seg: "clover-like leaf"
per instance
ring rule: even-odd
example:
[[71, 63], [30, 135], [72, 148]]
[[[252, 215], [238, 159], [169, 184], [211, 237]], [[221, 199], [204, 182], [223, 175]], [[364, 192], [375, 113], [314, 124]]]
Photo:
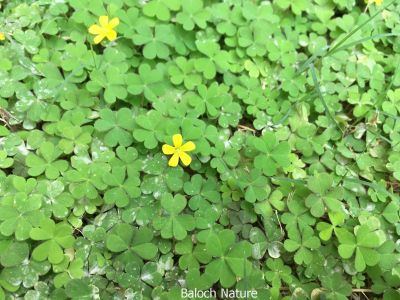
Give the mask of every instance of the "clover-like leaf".
[[97, 93], [104, 90], [104, 100], [108, 103], [114, 103], [118, 99], [125, 99], [127, 95], [125, 80], [125, 74], [130, 66], [124, 61], [125, 56], [123, 52], [116, 50], [118, 49], [108, 48], [105, 51], [104, 57], [105, 63], [99, 68], [94, 69], [90, 74], [90, 81], [87, 82], [86, 86], [88, 91], [92, 93]]
[[239, 184], [240, 188], [246, 193], [244, 193], [246, 201], [253, 203], [257, 201], [261, 201], [266, 199], [269, 193], [269, 189], [268, 182], [267, 178], [261, 175], [261, 171], [258, 169], [253, 169], [250, 174], [244, 174], [240, 179]]
[[70, 212], [71, 207], [73, 206], [75, 202], [73, 197], [70, 193], [66, 192], [64, 184], [61, 181], [58, 180], [54, 181], [41, 181], [38, 183], [37, 190], [43, 194], [44, 198], [42, 205], [43, 209], [46, 213], [50, 212], [57, 218], [63, 218], [67, 217]]
[[39, 227], [32, 228], [29, 234], [30, 238], [37, 241], [43, 241], [33, 250], [32, 255], [33, 258], [38, 261], [43, 261], [47, 259], [51, 264], [57, 264], [61, 262], [64, 258], [64, 254], [63, 249], [67, 248], [72, 247], [75, 239], [72, 235], [72, 228], [68, 224], [60, 222], [56, 224], [53, 220], [49, 219], [43, 218], [40, 223]]
[[143, 54], [145, 58], [150, 59], [158, 58], [167, 59], [170, 54], [169, 46], [171, 46], [174, 44], [175, 38], [172, 34], [172, 30], [170, 25], [161, 24], [154, 27], [154, 31], [151, 27], [144, 25], [139, 25], [135, 28], [137, 32], [133, 37], [134, 44], [138, 45], [143, 46]]
[[163, 121], [161, 114], [155, 110], [151, 110], [145, 115], [138, 115], [135, 121], [139, 128], [134, 129], [133, 133], [133, 137], [140, 142], [144, 142], [144, 146], [149, 149], [154, 149], [157, 145], [160, 140], [162, 135], [162, 131], [160, 127]]
[[271, 282], [273, 287], [280, 287], [282, 283], [282, 281], [288, 284], [292, 282], [291, 270], [288, 266], [284, 265], [283, 261], [280, 259], [274, 259], [268, 258], [266, 262], [267, 270], [265, 273], [266, 278], [268, 282]]
[[199, 96], [194, 93], [189, 93], [184, 96], [188, 101], [190, 105], [194, 106], [197, 111], [202, 114], [206, 112], [210, 118], [214, 118], [220, 114], [220, 109], [221, 107], [229, 97], [227, 91], [227, 87], [222, 85], [220, 87], [217, 83], [213, 83], [209, 88], [201, 84], [197, 89]]
[[207, 79], [213, 79], [216, 75], [217, 71], [226, 71], [229, 67], [229, 61], [230, 57], [228, 52], [224, 50], [221, 50], [219, 45], [215, 42], [206, 40], [207, 41], [197, 41], [196, 45], [199, 51], [207, 57], [196, 59], [195, 63], [195, 69], [199, 72], [203, 73], [203, 76]]
[[125, 147], [130, 145], [133, 141], [131, 132], [134, 127], [133, 113], [127, 108], [122, 108], [115, 113], [109, 109], [102, 109], [100, 112], [100, 119], [95, 122], [94, 126], [97, 131], [105, 133], [104, 140], [107, 146], [113, 147], [118, 144]]
[[181, 5], [180, 1], [176, 0], [153, 0], [149, 2], [143, 7], [143, 13], [148, 16], [152, 17], [156, 16], [159, 20], [164, 21], [166, 21], [170, 19], [171, 15], [171, 11], [178, 11]]
[[244, 277], [245, 269], [248, 268], [250, 263], [247, 259], [251, 254], [251, 249], [250, 244], [246, 241], [236, 243], [236, 237], [233, 231], [225, 229], [215, 234], [210, 236], [206, 243], [207, 252], [211, 254], [215, 259], [208, 264], [205, 270], [206, 275], [215, 282], [219, 281], [223, 287], [231, 287], [235, 282], [237, 277]]
[[88, 197], [89, 199], [93, 199], [97, 198], [99, 194], [99, 190], [103, 190], [108, 186], [102, 179], [102, 175], [106, 172], [110, 170], [110, 166], [108, 164], [94, 163], [88, 165], [85, 161], [81, 162], [77, 159], [72, 161], [72, 166], [75, 168], [67, 171], [65, 175], [69, 182], [69, 189], [72, 194], [75, 198], [79, 198]]
[[65, 172], [68, 167], [68, 161], [61, 159], [57, 159], [62, 155], [62, 151], [56, 147], [53, 143], [49, 142], [45, 142], [41, 144], [38, 150], [38, 155], [31, 153], [26, 157], [26, 163], [29, 168], [27, 173], [32, 176], [38, 176], [44, 172], [48, 179], [55, 179], [59, 177], [60, 173]]
[[312, 177], [308, 181], [308, 186], [313, 193], [308, 196], [305, 202], [307, 207], [309, 207], [312, 215], [316, 217], [320, 217], [324, 214], [326, 210], [334, 212], [340, 212], [343, 206], [340, 200], [343, 198], [343, 191], [341, 187], [333, 187], [333, 178], [330, 174], [323, 173]]
[[20, 265], [24, 260], [28, 258], [29, 252], [29, 248], [27, 242], [14, 242], [10, 240], [2, 240], [0, 243], [0, 264], [4, 267], [11, 267]]
[[83, 268], [84, 264], [82, 259], [80, 258], [75, 259], [71, 261], [67, 258], [63, 258], [65, 259], [59, 264], [53, 266], [54, 271], [58, 273], [54, 278], [54, 284], [56, 288], [61, 288], [62, 286], [66, 286], [67, 283], [71, 280], [76, 278], [79, 279], [83, 277], [84, 273]]
[[10, 236], [15, 234], [16, 240], [25, 240], [29, 238], [29, 233], [33, 226], [37, 226], [39, 221], [43, 218], [43, 212], [39, 210], [42, 205], [42, 195], [38, 194], [34, 192], [37, 183], [35, 179], [31, 178], [25, 181], [25, 179], [21, 177], [14, 177], [12, 184], [14, 188], [10, 194], [4, 196], [1, 202], [0, 217], [1, 224], [0, 225], [0, 232], [5, 236]]
[[138, 70], [138, 74], [129, 74], [126, 79], [128, 87], [128, 92], [134, 95], [144, 94], [145, 98], [150, 101], [154, 101], [164, 90], [162, 85], [163, 75], [162, 71], [159, 69], [153, 69], [150, 65], [146, 64], [141, 64]]
[[180, 213], [186, 208], [187, 201], [183, 195], [177, 194], [173, 197], [172, 194], [167, 193], [161, 197], [161, 205], [164, 210], [163, 216], [155, 219], [154, 222], [154, 227], [160, 230], [162, 238], [171, 238], [173, 237], [178, 240], [183, 240], [187, 236], [187, 232], [193, 230], [195, 225], [194, 219], [192, 215]]
[[177, 14], [176, 19], [177, 22], [182, 25], [185, 30], [193, 30], [194, 26], [196, 25], [204, 29], [207, 21], [210, 16], [208, 10], [203, 9], [203, 0], [189, 0], [182, 3], [182, 11]]
[[194, 60], [188, 60], [184, 57], [181, 56], [175, 59], [174, 64], [169, 67], [168, 72], [169, 73], [171, 82], [176, 85], [183, 83], [187, 89], [192, 90], [202, 82], [201, 75], [196, 72], [194, 64]]
[[367, 266], [375, 266], [379, 261], [379, 256], [376, 249], [383, 244], [386, 239], [384, 232], [374, 225], [363, 224], [354, 228], [354, 234], [353, 234], [345, 229], [336, 230], [336, 234], [340, 243], [338, 250], [339, 253], [342, 258], [347, 259], [351, 258], [355, 254], [355, 267], [358, 272], [362, 272]]
[[135, 176], [130, 176], [128, 173], [127, 175], [125, 167], [113, 167], [111, 173], [105, 173], [102, 177], [104, 182], [111, 187], [105, 192], [104, 197], [105, 203], [110, 204], [114, 204], [118, 207], [123, 207], [128, 205], [131, 198], [139, 197], [140, 193], [140, 189], [138, 187], [141, 181]]
[[314, 235], [314, 231], [309, 227], [304, 227], [301, 232], [296, 229], [291, 229], [288, 234], [290, 238], [284, 241], [284, 247], [287, 251], [291, 252], [295, 252], [294, 259], [297, 264], [309, 264], [312, 260], [313, 255], [312, 252], [320, 247], [320, 242], [318, 238]]
[[193, 243], [190, 237], [186, 237], [185, 239], [175, 244], [175, 251], [181, 256], [179, 260], [179, 265], [182, 270], [189, 269], [189, 270], [194, 268], [197, 269], [200, 267], [200, 263], [207, 264], [211, 260], [211, 256], [206, 250], [205, 244], [199, 244], [194, 247]]
[[28, 288], [32, 287], [39, 282], [40, 276], [47, 274], [51, 268], [51, 264], [46, 261], [38, 262], [32, 259], [26, 258], [22, 263], [12, 267], [9, 267], [3, 270], [3, 274], [5, 278], [6, 278], [11, 282], [21, 282], [24, 287]]
[[317, 228], [320, 232], [319, 235], [322, 240], [326, 241], [330, 239], [332, 235], [333, 231], [334, 232], [336, 233], [336, 229], [338, 226], [343, 224], [345, 219], [345, 215], [341, 212], [330, 212], [332, 213], [328, 213], [329, 219], [331, 223], [321, 222], [317, 224]]
[[128, 251], [132, 252], [144, 259], [148, 260], [154, 258], [158, 250], [156, 246], [151, 242], [153, 239], [153, 235], [150, 229], [143, 227], [139, 229], [135, 228], [130, 225], [125, 223], [121, 223], [116, 226], [107, 236], [106, 243], [107, 247], [110, 251], [118, 253]]
[[[76, 0], [38, 1], [0, 1], [0, 299], [149, 299], [170, 300], [208, 296], [222, 297], [221, 291], [233, 298], [283, 299], [346, 299], [360, 294], [385, 300], [400, 299], [399, 285], [400, 273], [399, 219], [400, 143], [399, 0], [293, 0], [257, 1], [229, 0]], [[163, 146], [177, 133], [196, 144], [189, 166], [170, 168]], [[177, 141], [174, 150], [178, 155], [181, 149]]]
[[3, 150], [0, 150], [0, 168], [4, 168], [2, 169], [8, 168], [12, 166], [14, 162], [13, 158], [7, 156], [7, 152]]
[[289, 156], [290, 150], [288, 142], [278, 142], [275, 136], [272, 132], [266, 132], [262, 137], [253, 139], [254, 148], [261, 153], [254, 159], [254, 164], [255, 168], [262, 170], [264, 174], [268, 176], [272, 176], [276, 174], [279, 167], [288, 167], [290, 163], [289, 162]]

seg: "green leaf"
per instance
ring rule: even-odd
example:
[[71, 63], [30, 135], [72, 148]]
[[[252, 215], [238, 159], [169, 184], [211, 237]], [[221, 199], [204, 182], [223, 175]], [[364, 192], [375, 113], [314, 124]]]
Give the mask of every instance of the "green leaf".
[[158, 250], [157, 246], [152, 243], [153, 235], [150, 229], [143, 227], [139, 228], [135, 228], [128, 224], [124, 223], [121, 223], [114, 227], [111, 233], [107, 235], [106, 245], [109, 250], [113, 252], [131, 252], [140, 257], [144, 259], [152, 259], [157, 254]]
[[145, 15], [152, 17], [156, 16], [159, 20], [164, 21], [165, 21], [169, 20], [171, 16], [170, 11], [175, 11], [179, 10], [180, 6], [180, 2], [177, 0], [154, 0], [149, 2], [143, 7], [143, 11]]
[[384, 209], [382, 214], [387, 221], [393, 224], [399, 221], [399, 208], [397, 204], [393, 201], [392, 201]]
[[177, 215], [186, 207], [187, 203], [187, 202], [184, 196], [179, 194], [172, 196], [171, 194], [167, 194], [162, 197], [161, 202], [162, 207], [171, 214], [173, 215]]
[[5, 267], [10, 267], [17, 266], [23, 262], [24, 260], [28, 258], [29, 254], [29, 247], [27, 243], [23, 242], [18, 242], [2, 241], [6, 243], [4, 243], [0, 244], [0, 263]]
[[104, 140], [107, 146], [113, 147], [118, 144], [125, 147], [130, 145], [133, 141], [131, 133], [134, 127], [133, 113], [128, 109], [126, 108], [122, 108], [115, 113], [108, 109], [102, 109], [100, 112], [100, 119], [95, 122], [94, 126], [97, 131], [105, 133]]
[[34, 228], [30, 231], [30, 235], [31, 239], [39, 241], [44, 241], [35, 248], [32, 253], [33, 258], [38, 261], [42, 261], [48, 259], [49, 263], [55, 264], [60, 263], [64, 258], [63, 249], [68, 248], [72, 246], [74, 242], [74, 238], [72, 235], [72, 228], [68, 224], [64, 223], [58, 223], [56, 224], [53, 220], [44, 218], [40, 223], [39, 227]]
[[170, 56], [170, 51], [169, 46], [173, 45], [175, 41], [175, 37], [172, 34], [172, 30], [170, 25], [159, 24], [161, 25], [155, 25], [154, 30], [152, 28], [145, 25], [140, 25], [135, 28], [137, 33], [133, 36], [133, 40], [134, 44], [138, 45], [143, 46], [143, 54], [145, 58], [149, 59], [153, 59], [157, 57], [162, 59], [166, 59]]

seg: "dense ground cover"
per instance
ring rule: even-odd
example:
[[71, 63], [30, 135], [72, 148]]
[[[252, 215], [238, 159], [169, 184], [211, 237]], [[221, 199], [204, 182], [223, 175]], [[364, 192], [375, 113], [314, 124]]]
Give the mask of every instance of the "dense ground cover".
[[255, 290], [259, 299], [400, 299], [399, 187], [400, 173], [400, 42], [400, 1], [310, 0], [243, 1], [175, 0], [97, 0], [23, 1], [0, 1], [0, 299], [180, 299], [182, 288], [204, 290], [210, 289]]

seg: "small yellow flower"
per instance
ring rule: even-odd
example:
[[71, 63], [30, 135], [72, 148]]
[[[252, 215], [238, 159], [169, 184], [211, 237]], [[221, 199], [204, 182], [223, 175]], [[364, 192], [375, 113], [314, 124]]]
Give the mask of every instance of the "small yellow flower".
[[379, 6], [383, 3], [383, 0], [365, 0], [365, 4], [366, 3], [369, 5], [373, 3], [374, 3]]
[[115, 40], [117, 36], [117, 32], [112, 28], [114, 28], [119, 25], [119, 18], [113, 18], [110, 22], [108, 16], [100, 16], [99, 19], [99, 23], [100, 25], [95, 24], [91, 26], [90, 26], [88, 30], [90, 34], [96, 35], [94, 38], [94, 42], [95, 44], [99, 44], [104, 38], [106, 38], [110, 41], [111, 41]]
[[180, 159], [185, 166], [187, 166], [191, 163], [192, 159], [191, 158], [186, 152], [193, 151], [196, 147], [194, 143], [190, 141], [189, 141], [184, 144], [183, 143], [182, 135], [180, 134], [176, 134], [172, 136], [173, 145], [175, 146], [173, 146], [166, 144], [163, 145], [162, 148], [163, 153], [167, 155], [172, 155], [168, 163], [168, 165], [172, 167], [176, 167], [178, 164]]
[[0, 32], [0, 41], [4, 41], [5, 39], [5, 34], [2, 32]]

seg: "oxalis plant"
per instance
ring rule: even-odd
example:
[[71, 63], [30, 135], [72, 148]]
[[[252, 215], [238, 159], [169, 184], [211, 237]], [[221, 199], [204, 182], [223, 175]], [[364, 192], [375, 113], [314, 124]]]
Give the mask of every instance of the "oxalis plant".
[[159, 300], [198, 299], [207, 294], [212, 299], [358, 299], [400, 300], [399, 192], [400, 185], [400, 0], [275, 0], [271, 1], [229, 0], [108, 0], [28, 1], [12, 0], [0, 3], [0, 300], [10, 299], [110, 299]]

